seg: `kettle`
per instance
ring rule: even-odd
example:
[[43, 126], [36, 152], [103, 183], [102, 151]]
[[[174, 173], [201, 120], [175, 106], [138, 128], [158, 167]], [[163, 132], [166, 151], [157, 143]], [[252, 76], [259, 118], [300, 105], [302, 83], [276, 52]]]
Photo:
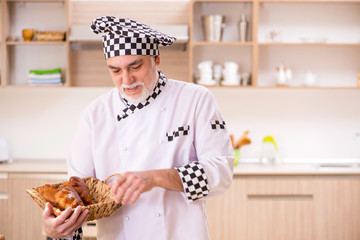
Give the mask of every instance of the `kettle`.
[[263, 140], [262, 146], [260, 159], [260, 163], [266, 165], [275, 165], [276, 163], [280, 163], [280, 157], [279, 159], [278, 148], [275, 139], [271, 136], [265, 136]]
[[7, 139], [2, 137], [1, 139], [0, 137], [0, 163], [2, 162], [6, 162], [10, 160], [9, 146], [8, 145]]

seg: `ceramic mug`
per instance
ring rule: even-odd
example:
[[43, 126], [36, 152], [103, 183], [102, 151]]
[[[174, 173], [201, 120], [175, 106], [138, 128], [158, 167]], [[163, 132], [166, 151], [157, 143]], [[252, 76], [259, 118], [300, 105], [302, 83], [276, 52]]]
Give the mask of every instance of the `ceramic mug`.
[[24, 39], [24, 41], [32, 41], [33, 38], [35, 33], [34, 29], [23, 29], [22, 31], [22, 35]]
[[309, 86], [313, 86], [315, 85], [318, 78], [318, 76], [312, 72], [311, 73], [310, 71], [306, 73], [305, 76], [305, 85], [311, 87]]

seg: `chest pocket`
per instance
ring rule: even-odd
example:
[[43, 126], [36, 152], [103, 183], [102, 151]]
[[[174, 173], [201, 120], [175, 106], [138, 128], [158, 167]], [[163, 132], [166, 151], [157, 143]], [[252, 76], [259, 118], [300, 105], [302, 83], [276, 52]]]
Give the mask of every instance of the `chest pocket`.
[[188, 125], [180, 127], [178, 127], [176, 131], [166, 133], [167, 141], [170, 142], [174, 140], [174, 139], [178, 137], [185, 136], [189, 135], [190, 131], [190, 126]]

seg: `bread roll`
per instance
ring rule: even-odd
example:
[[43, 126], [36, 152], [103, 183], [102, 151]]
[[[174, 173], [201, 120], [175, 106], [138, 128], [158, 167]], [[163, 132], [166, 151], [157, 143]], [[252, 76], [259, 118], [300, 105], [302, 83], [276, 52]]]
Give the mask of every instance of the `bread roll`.
[[47, 202], [50, 202], [53, 207], [55, 207], [59, 208], [59, 206], [55, 199], [55, 196], [59, 189], [51, 185], [47, 184], [44, 184], [46, 185], [37, 188], [37, 190], [44, 198]]
[[78, 206], [84, 206], [84, 204], [77, 192], [76, 193], [75, 189], [70, 186], [66, 187], [64, 187], [59, 190], [55, 195], [55, 200], [58, 205], [60, 209], [64, 210], [69, 207], [75, 208]]
[[64, 187], [70, 186], [73, 187], [81, 198], [85, 205], [89, 205], [92, 204], [92, 201], [89, 189], [84, 180], [78, 177], [74, 176], [70, 177], [69, 181], [68, 181], [63, 184], [63, 188]]
[[53, 207], [60, 208], [58, 209], [64, 210], [69, 207], [75, 208], [78, 206], [86, 206], [92, 204], [92, 201], [89, 189], [83, 179], [74, 176], [69, 179], [70, 180], [57, 187], [54, 185], [46, 184], [43, 186], [37, 188], [37, 191], [43, 196], [46, 201], [51, 203]]

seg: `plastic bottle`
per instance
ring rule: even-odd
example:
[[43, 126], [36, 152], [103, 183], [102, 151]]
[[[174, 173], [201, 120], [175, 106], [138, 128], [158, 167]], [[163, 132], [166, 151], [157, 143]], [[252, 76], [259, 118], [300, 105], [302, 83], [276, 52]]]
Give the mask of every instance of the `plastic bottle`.
[[247, 23], [246, 16], [247, 15], [243, 14], [241, 15], [241, 19], [239, 23], [239, 28], [240, 38], [240, 42], [245, 42], [247, 38]]

